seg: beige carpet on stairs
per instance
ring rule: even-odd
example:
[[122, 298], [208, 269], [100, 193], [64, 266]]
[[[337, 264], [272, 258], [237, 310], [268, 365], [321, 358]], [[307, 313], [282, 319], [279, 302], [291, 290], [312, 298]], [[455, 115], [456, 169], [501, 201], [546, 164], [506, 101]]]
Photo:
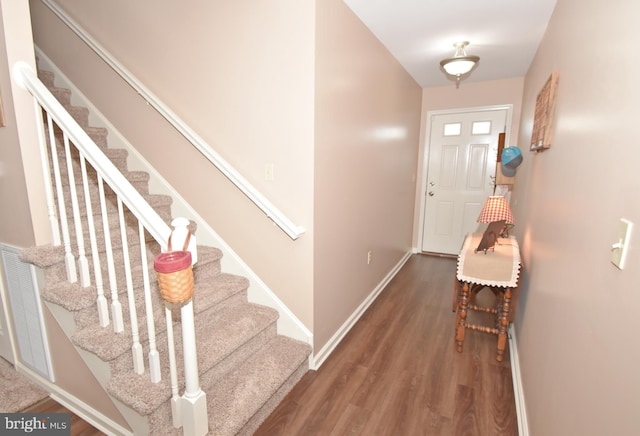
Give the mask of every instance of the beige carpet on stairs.
[[[198, 246], [198, 262], [194, 267], [195, 290], [193, 302], [198, 354], [199, 383], [207, 398], [210, 432], [217, 436], [250, 435], [270, 413], [308, 370], [308, 357], [312, 349], [308, 344], [277, 334], [278, 313], [275, 309], [248, 302], [249, 279], [221, 271], [222, 250], [212, 247]], [[128, 291], [122, 284], [115, 286], [122, 305], [126, 333], [114, 333], [111, 326], [100, 327], [95, 303], [96, 291], [94, 285], [84, 288], [67, 280], [64, 248], [48, 246], [30, 247], [21, 251], [20, 259], [43, 269], [45, 284], [40, 290], [42, 298], [68, 312], [73, 318], [76, 329], [70, 338], [73, 344], [109, 365], [110, 377], [103, 385], [110, 396], [148, 420], [150, 435], [181, 434], [181, 430], [173, 428], [170, 399], [172, 394], [169, 377], [165, 305], [160, 297], [152, 266], [152, 259], [159, 249], [156, 243], [147, 241], [147, 265], [141, 265], [140, 250], [133, 246], [137, 236], [137, 226], [128, 226], [126, 235], [131, 232], [128, 263], [133, 266], [132, 286], [134, 293], [132, 304], [128, 304]], [[39, 75], [52, 92], [73, 115], [113, 162], [115, 155], [119, 160], [117, 166], [136, 187], [162, 218], [169, 222], [171, 218], [171, 197], [149, 193], [148, 177], [141, 177], [141, 172], [129, 172], [126, 161], [127, 151], [108, 148], [107, 133], [88, 126], [87, 109], [71, 106], [69, 89], [55, 87], [53, 73], [39, 71]], [[138, 375], [133, 371], [131, 354], [130, 307], [135, 308], [139, 318], [139, 337], [144, 354], [149, 353], [148, 329], [143, 317], [146, 311], [141, 270], [151, 269], [150, 297], [155, 328], [155, 345], [161, 358], [162, 381], [151, 383], [148, 370]], [[115, 277], [124, 277], [122, 248], [118, 226], [111, 226], [111, 244], [114, 254]], [[178, 375], [178, 392], [184, 389], [182, 345], [180, 340], [175, 340]], [[114, 196], [107, 196], [106, 214], [110, 225], [119, 220], [114, 211]], [[173, 307], [175, 338], [181, 338], [180, 309]], [[98, 227], [97, 249], [101, 256], [105, 249], [104, 234]], [[89, 181], [89, 195], [93, 202], [98, 188]], [[103, 219], [97, 207], [93, 212], [97, 223]], [[83, 204], [84, 190], [78, 190], [79, 203]], [[103, 266], [102, 276], [108, 278], [108, 271]], [[111, 292], [105, 292], [107, 299], [113, 299]], [[87, 233], [84, 244], [89, 245]], [[93, 136], [100, 133], [99, 140]]]
[[12, 413], [21, 411], [47, 397], [49, 394], [43, 389], [35, 383], [31, 381], [24, 375], [16, 371], [13, 365], [0, 357], [0, 413]]

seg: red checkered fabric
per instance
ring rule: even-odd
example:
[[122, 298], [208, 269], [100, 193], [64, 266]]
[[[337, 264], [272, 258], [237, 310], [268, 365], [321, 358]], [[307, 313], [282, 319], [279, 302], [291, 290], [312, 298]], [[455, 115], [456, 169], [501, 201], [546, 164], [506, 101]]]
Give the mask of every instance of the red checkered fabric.
[[480, 223], [492, 223], [490, 222], [505, 220], [507, 224], [514, 224], [514, 219], [511, 210], [504, 196], [490, 196], [485, 203], [483, 208], [477, 220]]

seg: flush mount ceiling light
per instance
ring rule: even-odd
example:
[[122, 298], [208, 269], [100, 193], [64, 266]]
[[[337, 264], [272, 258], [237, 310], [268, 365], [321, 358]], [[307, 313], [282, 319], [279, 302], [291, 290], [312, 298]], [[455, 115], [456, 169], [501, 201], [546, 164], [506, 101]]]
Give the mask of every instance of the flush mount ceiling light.
[[440, 62], [441, 66], [448, 75], [456, 77], [456, 87], [458, 87], [462, 75], [469, 73], [480, 60], [479, 56], [471, 55], [467, 55], [465, 48], [470, 43], [467, 41], [463, 41], [454, 43], [456, 51], [453, 57], [444, 59]]

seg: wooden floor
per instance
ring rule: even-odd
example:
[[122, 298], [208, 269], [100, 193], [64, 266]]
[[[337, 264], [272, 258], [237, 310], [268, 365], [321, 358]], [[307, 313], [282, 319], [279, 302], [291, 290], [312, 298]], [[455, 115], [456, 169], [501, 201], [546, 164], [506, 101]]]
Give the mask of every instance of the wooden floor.
[[[365, 435], [396, 436], [438, 435], [457, 436], [482, 436], [517, 435], [517, 424], [508, 351], [502, 364], [495, 360], [496, 336], [467, 330], [464, 352], [456, 353], [454, 343], [455, 315], [451, 308], [456, 259], [414, 254], [318, 371], [310, 371], [292, 391], [256, 432], [255, 436]], [[73, 414], [71, 436], [91, 436], [103, 434]], [[28, 410], [35, 413], [69, 413], [50, 399]], [[479, 298], [494, 298], [490, 292], [482, 291]]]
[[[503, 363], [495, 361], [496, 337], [481, 332], [467, 331], [463, 353], [455, 352], [454, 333], [455, 315], [452, 311], [452, 296], [456, 263], [455, 259], [414, 254], [407, 263], [317, 372], [309, 372], [262, 425], [255, 436], [296, 435], [391, 435], [395, 436], [434, 435], [518, 435], [517, 424], [508, 352]], [[478, 296], [482, 299], [494, 299], [492, 292], [482, 291]], [[477, 318], [491, 315], [473, 313]]]

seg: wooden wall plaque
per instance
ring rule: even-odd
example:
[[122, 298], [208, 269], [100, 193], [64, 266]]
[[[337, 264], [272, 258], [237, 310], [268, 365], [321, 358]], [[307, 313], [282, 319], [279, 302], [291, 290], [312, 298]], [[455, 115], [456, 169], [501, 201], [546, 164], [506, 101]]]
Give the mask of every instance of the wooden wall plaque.
[[551, 146], [553, 121], [555, 110], [555, 101], [557, 84], [558, 84], [559, 73], [557, 71], [552, 73], [537, 96], [535, 109], [534, 120], [530, 149], [532, 151], [543, 151]]

